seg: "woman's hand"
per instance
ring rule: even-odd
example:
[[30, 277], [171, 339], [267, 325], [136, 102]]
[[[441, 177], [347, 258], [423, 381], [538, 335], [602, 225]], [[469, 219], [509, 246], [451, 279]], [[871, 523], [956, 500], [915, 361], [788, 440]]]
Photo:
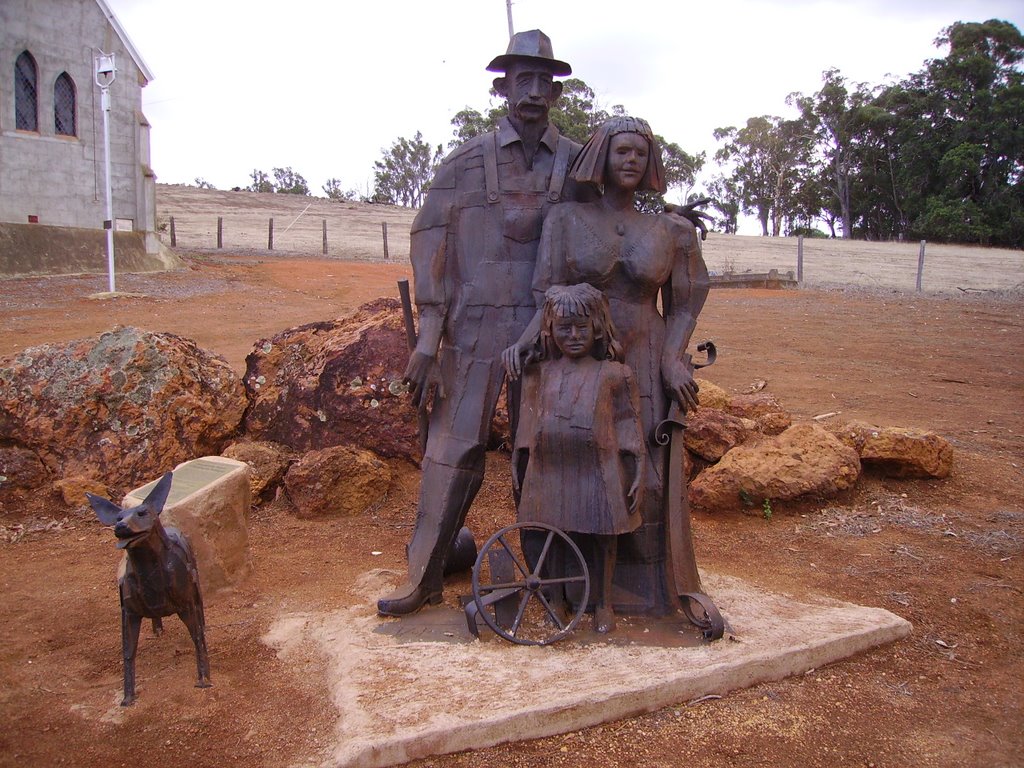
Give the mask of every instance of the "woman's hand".
[[518, 380], [522, 374], [524, 366], [533, 359], [533, 352], [532, 347], [527, 347], [519, 342], [517, 342], [504, 350], [502, 354], [502, 359], [508, 379], [512, 381]]
[[445, 398], [445, 390], [439, 367], [435, 356], [418, 351], [414, 351], [410, 357], [402, 380], [409, 385], [412, 396], [412, 402], [414, 406], [419, 407], [421, 403], [425, 403], [431, 389], [436, 388], [438, 397]]
[[670, 365], [667, 370], [663, 370], [663, 384], [668, 395], [679, 404], [684, 412], [697, 408], [699, 404], [698, 395], [699, 387], [693, 377], [692, 371], [682, 361]]

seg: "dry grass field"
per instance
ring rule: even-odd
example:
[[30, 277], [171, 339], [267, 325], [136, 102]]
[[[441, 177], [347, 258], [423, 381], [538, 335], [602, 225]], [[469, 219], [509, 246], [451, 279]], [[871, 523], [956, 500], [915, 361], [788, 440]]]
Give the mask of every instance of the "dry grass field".
[[[218, 215], [223, 219], [222, 241], [226, 251], [253, 253], [267, 250], [269, 219], [274, 218], [274, 251], [283, 254], [314, 256], [323, 254], [323, 221], [327, 221], [328, 257], [361, 260], [383, 260], [382, 223], [387, 223], [390, 260], [408, 261], [408, 232], [415, 211], [392, 206], [330, 201], [322, 198], [199, 189], [181, 186], [159, 185], [158, 190], [159, 222], [164, 226], [174, 216], [177, 246], [189, 249], [216, 249]], [[879, 243], [805, 238], [803, 275], [806, 286], [851, 286], [915, 291], [920, 243]], [[926, 292], [1000, 292], [1024, 289], [1024, 251], [927, 243], [921, 289]], [[708, 268], [716, 272], [766, 272], [771, 269], [797, 272], [797, 238], [772, 238], [710, 234], [703, 248]], [[163, 241], [169, 243], [169, 232], [163, 232]]]
[[[945, 480], [897, 480], [868, 472], [842, 497], [773, 505], [774, 516], [696, 513], [692, 516], [700, 565], [777, 593], [823, 596], [891, 610], [914, 623], [913, 636], [804, 675], [545, 739], [420, 760], [419, 768], [543, 768], [557, 766], [757, 768], [1021, 766], [1024, 747], [1024, 310], [1019, 253], [952, 247], [946, 269], [933, 269], [943, 250], [929, 246], [924, 295], [913, 293], [917, 246], [823, 242], [837, 254], [816, 262], [809, 242], [804, 290], [712, 290], [694, 336], [716, 340], [720, 358], [705, 377], [736, 394], [759, 382], [800, 420], [820, 415], [936, 431], [954, 445], [954, 472]], [[294, 614], [323, 615], [367, 604], [359, 579], [380, 567], [400, 574], [415, 512], [420, 470], [396, 460], [392, 487], [379, 506], [348, 518], [298, 519], [282, 502], [255, 506], [249, 524], [254, 576], [234, 591], [206, 597], [213, 689], [193, 689], [191, 644], [180, 622], [170, 620], [161, 639], [144, 634], [139, 653], [139, 701], [127, 710], [118, 707], [122, 677], [113, 538], [84, 506], [67, 507], [55, 494], [0, 511], [0, 766], [123, 766], [219, 768], [228, 764], [277, 768], [325, 765], [342, 716], [327, 681], [332, 662], [313, 643], [283, 658], [264, 639], [275, 619]], [[105, 275], [0, 280], [0, 361], [30, 346], [96, 335], [118, 324], [180, 334], [223, 356], [240, 376], [253, 344], [292, 326], [335, 318], [378, 296], [395, 296], [395, 279], [410, 276], [407, 235], [411, 212], [393, 208], [159, 186], [160, 218], [175, 217], [184, 270], [119, 277], [117, 299], [89, 299], [106, 288]], [[795, 269], [793, 241], [711, 235], [705, 252], [711, 269]], [[494, 451], [468, 522], [480, 538], [513, 519], [507, 454]], [[388, 221], [392, 260], [380, 259], [380, 221]], [[449, 608], [470, 588], [464, 578], [444, 590]], [[278, 249], [266, 251], [266, 219], [274, 215]], [[320, 257], [322, 218], [328, 218], [329, 258]], [[215, 250], [216, 216], [224, 216], [224, 250]]]

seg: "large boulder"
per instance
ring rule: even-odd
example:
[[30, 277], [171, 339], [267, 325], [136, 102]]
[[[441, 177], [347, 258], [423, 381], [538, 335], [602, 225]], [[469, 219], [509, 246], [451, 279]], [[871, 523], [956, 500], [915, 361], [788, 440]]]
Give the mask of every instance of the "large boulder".
[[751, 420], [755, 422], [759, 431], [767, 435], [779, 435], [792, 425], [792, 417], [784, 408], [774, 396], [765, 392], [757, 392], [730, 396], [726, 411], [737, 417]]
[[718, 461], [730, 450], [746, 441], [752, 432], [749, 426], [752, 422], [742, 420], [723, 411], [701, 406], [688, 415], [685, 433], [685, 444], [688, 450], [705, 460], [712, 463]]
[[22, 447], [12, 446], [0, 446], [0, 503], [22, 501], [34, 490], [46, 484], [49, 479], [49, 473], [34, 451]]
[[360, 514], [384, 498], [391, 483], [392, 475], [390, 467], [372, 452], [351, 446], [335, 446], [328, 448], [309, 452], [289, 467], [284, 479], [285, 492], [297, 515], [304, 518], [350, 516]]
[[225, 359], [201, 349], [192, 341], [173, 334], [149, 332], [132, 327], [117, 327], [97, 337], [30, 348], [0, 363], [0, 443], [33, 451], [53, 476], [97, 479], [111, 487], [130, 487], [195, 456], [218, 452], [225, 439], [236, 430], [245, 408], [244, 389]]
[[856, 452], [817, 424], [798, 423], [779, 435], [754, 444], [738, 446], [727, 453], [719, 462], [700, 473], [690, 485], [690, 500], [693, 507], [713, 511], [742, 510], [752, 507], [759, 510], [764, 500], [775, 501], [793, 500], [804, 496], [827, 497], [852, 487], [860, 474], [860, 462]]
[[259, 340], [246, 360], [247, 368], [244, 382], [250, 405], [245, 418], [245, 432], [250, 439], [277, 442], [297, 451], [317, 450], [342, 444], [359, 445], [383, 456], [418, 461], [417, 414], [401, 381], [409, 354], [399, 302], [392, 299], [378, 299], [359, 308], [355, 313], [343, 319], [313, 323], [283, 331], [272, 338]]
[[873, 469], [889, 477], [940, 478], [948, 477], [952, 469], [953, 449], [949, 442], [933, 432], [895, 427], [880, 427], [856, 421], [844, 425], [829, 427], [831, 431], [843, 442], [856, 450], [866, 469]]
[[242, 440], [230, 445], [222, 451], [222, 456], [246, 463], [250, 467], [249, 480], [251, 494], [254, 501], [266, 500], [280, 486], [289, 465], [294, 459], [294, 454], [290, 449], [271, 442]]
[[698, 396], [700, 408], [720, 410], [727, 410], [730, 397], [728, 393], [721, 387], [707, 380], [700, 378], [694, 378], [699, 387]]

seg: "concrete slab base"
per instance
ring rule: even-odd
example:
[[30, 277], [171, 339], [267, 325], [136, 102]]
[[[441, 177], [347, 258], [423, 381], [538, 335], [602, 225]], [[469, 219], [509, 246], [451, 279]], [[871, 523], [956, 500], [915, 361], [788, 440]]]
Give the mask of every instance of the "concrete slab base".
[[[911, 634], [911, 623], [887, 611], [819, 598], [796, 598], [769, 593], [734, 578], [702, 573], [703, 584], [724, 615], [731, 630], [721, 642], [693, 645], [688, 625], [678, 625], [680, 641], [663, 646], [643, 643], [641, 625], [629, 621], [607, 642], [595, 642], [589, 630], [549, 647], [516, 646], [498, 639], [469, 640], [463, 616], [453, 607], [428, 608], [414, 619], [380, 619], [374, 612], [375, 599], [399, 581], [402, 575], [388, 570], [366, 573], [355, 588], [365, 604], [331, 613], [282, 615], [263, 639], [285, 659], [307, 657], [311, 647], [327, 662], [322, 666], [340, 722], [323, 766], [389, 766], [422, 757], [490, 746], [498, 743], [553, 735], [797, 674]], [[673, 631], [660, 623], [655, 634]]]

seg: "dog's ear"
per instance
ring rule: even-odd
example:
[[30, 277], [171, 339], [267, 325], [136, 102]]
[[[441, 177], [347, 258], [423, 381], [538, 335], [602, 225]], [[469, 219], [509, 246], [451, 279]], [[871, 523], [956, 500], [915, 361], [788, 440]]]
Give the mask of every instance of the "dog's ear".
[[143, 503], [147, 507], [157, 516], [161, 513], [169, 494], [171, 488], [173, 476], [173, 472], [166, 472], [157, 483], [152, 490], [147, 496]]
[[107, 499], [89, 493], [85, 493], [90, 505], [101, 522], [107, 526], [112, 526], [116, 524], [122, 512], [122, 508]]

